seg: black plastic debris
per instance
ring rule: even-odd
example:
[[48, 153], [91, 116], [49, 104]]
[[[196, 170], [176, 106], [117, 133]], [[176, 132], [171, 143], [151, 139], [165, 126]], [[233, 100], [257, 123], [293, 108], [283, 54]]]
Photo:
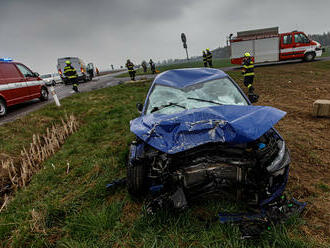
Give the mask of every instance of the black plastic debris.
[[126, 181], [126, 177], [122, 178], [114, 180], [108, 184], [106, 186], [107, 190], [108, 189], [116, 188], [118, 186], [122, 186], [126, 185], [127, 179]]
[[271, 226], [276, 224], [283, 223], [292, 216], [301, 214], [305, 207], [306, 207], [307, 203], [300, 202], [294, 198], [288, 201], [284, 195], [276, 201], [267, 205], [260, 209], [259, 209], [257, 213], [219, 213], [219, 219], [220, 223], [233, 223], [238, 224], [242, 236], [240, 237], [243, 239], [254, 238], [258, 238], [262, 232], [271, 230]]

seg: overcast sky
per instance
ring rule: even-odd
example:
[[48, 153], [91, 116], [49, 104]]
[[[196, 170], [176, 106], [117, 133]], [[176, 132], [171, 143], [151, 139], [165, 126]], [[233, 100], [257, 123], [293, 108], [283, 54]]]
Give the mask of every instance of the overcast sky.
[[134, 62], [139, 63], [144, 59], [152, 58], [156, 61], [161, 61], [168, 58], [182, 58], [186, 56], [180, 38], [182, 32], [186, 32], [189, 54], [193, 56], [200, 55], [202, 50], [206, 48], [213, 49], [224, 45], [228, 34], [250, 29], [280, 26], [280, 32], [292, 31], [296, 28], [310, 34], [321, 33], [330, 31], [330, 19], [329, 15], [330, 1], [326, 0], [195, 0], [0, 0], [0, 57], [8, 56], [24, 63], [32, 69], [41, 73], [56, 71], [57, 58], [67, 56], [78, 56], [86, 62], [92, 62], [103, 69], [111, 64], [116, 66], [123, 65], [128, 57]]

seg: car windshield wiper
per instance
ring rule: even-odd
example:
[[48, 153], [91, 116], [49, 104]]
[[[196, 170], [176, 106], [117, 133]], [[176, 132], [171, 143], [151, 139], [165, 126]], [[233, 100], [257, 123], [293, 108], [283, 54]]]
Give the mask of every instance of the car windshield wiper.
[[156, 111], [158, 111], [164, 108], [171, 106], [175, 106], [186, 109], [186, 107], [178, 104], [178, 103], [169, 102], [168, 104], [162, 105], [157, 107], [153, 107], [153, 108], [150, 113], [152, 113]]
[[203, 99], [189, 97], [186, 99], [196, 100], [197, 101], [206, 102], [213, 103], [219, 105], [224, 105], [220, 103], [215, 101]]

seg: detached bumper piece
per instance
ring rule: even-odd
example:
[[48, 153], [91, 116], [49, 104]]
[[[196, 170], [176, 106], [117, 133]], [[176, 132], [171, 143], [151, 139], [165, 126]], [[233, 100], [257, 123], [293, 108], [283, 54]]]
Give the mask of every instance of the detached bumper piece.
[[117, 179], [115, 180], [106, 185], [106, 189], [110, 189], [115, 188], [117, 187], [126, 185], [127, 181], [126, 177], [123, 177], [125, 178]]
[[289, 217], [296, 215], [300, 215], [303, 211], [307, 204], [300, 202], [294, 198], [288, 201], [284, 195], [276, 201], [272, 203], [261, 208], [258, 213], [239, 213], [235, 214], [231, 213], [219, 213], [219, 220], [221, 224], [228, 223], [234, 223], [238, 224], [241, 234], [241, 239], [257, 238], [265, 231], [270, 231], [272, 226], [280, 223], [284, 223]]

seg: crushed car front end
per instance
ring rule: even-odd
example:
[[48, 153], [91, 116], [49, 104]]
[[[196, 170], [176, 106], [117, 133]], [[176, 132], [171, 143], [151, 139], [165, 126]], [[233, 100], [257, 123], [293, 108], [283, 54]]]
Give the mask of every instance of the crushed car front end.
[[[153, 113], [145, 114], [131, 122], [131, 131], [136, 134], [137, 139], [131, 143], [129, 161], [127, 168], [127, 182], [129, 192], [135, 196], [145, 195], [147, 192], [151, 192], [155, 199], [153, 208], [168, 206], [181, 209], [185, 208], [189, 202], [201, 196], [215, 193], [227, 198], [232, 198], [252, 204], [263, 205], [270, 203], [282, 194], [285, 188], [289, 172], [290, 156], [289, 151], [283, 139], [273, 127], [286, 113], [270, 107], [258, 106], [253, 106], [246, 100], [248, 104], [241, 106], [226, 105], [202, 107], [182, 110], [164, 114]], [[151, 101], [147, 96], [145, 107]], [[153, 91], [154, 84], [150, 90], [148, 97]], [[211, 79], [208, 74], [206, 81]], [[178, 108], [174, 105], [170, 108]]]

